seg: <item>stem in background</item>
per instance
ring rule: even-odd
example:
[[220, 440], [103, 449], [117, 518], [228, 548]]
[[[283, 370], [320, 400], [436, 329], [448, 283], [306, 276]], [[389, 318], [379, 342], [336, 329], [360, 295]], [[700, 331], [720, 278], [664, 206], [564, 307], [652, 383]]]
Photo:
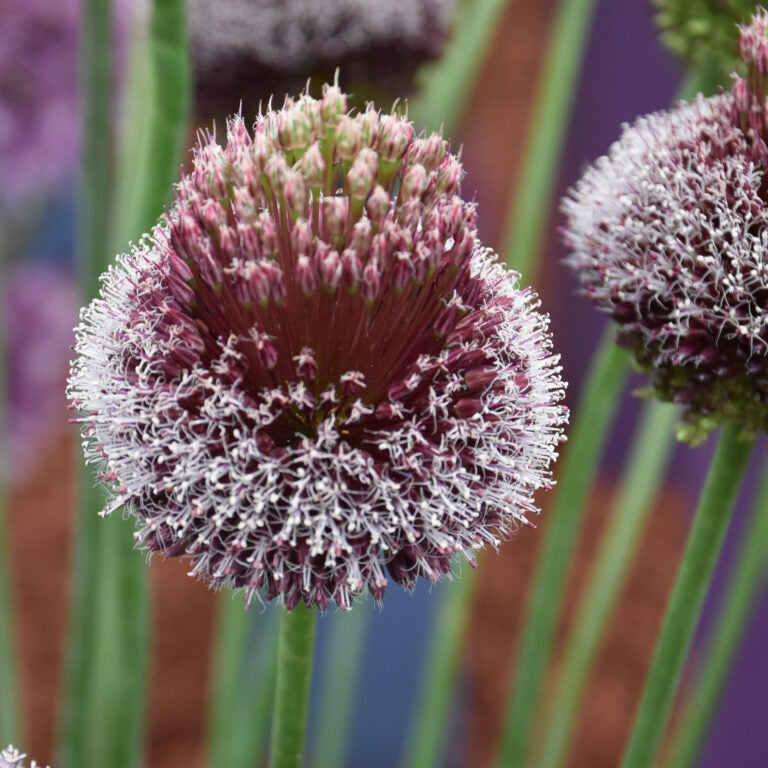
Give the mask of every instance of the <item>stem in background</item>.
[[763, 472], [765, 477], [750, 525], [744, 533], [734, 567], [706, 644], [707, 652], [698, 666], [699, 670], [692, 690], [688, 693], [679, 725], [675, 733], [666, 764], [671, 768], [686, 768], [695, 764], [717, 705], [722, 690], [759, 595], [766, 585], [768, 558], [768, 473]]
[[404, 764], [408, 768], [435, 768], [444, 764], [447, 722], [455, 699], [454, 695], [467, 634], [473, 599], [478, 578], [476, 570], [471, 568], [463, 575], [457, 574], [453, 582], [443, 585], [443, 593], [439, 602], [425, 661], [426, 672], [421, 681]]
[[244, 604], [227, 591], [220, 596], [212, 675], [208, 743], [208, 765], [212, 768], [248, 768], [259, 763], [264, 753], [270, 709], [274, 694], [277, 646], [277, 631], [276, 612], [260, 613], [253, 607], [246, 611]]
[[[79, 247], [81, 285], [84, 298], [89, 300], [98, 293], [98, 277], [109, 262], [109, 232], [111, 191], [110, 110], [112, 87], [111, 9], [109, 0], [84, 0], [81, 51], [81, 90], [83, 102], [83, 160], [79, 212]], [[80, 474], [80, 498], [73, 557], [74, 566], [67, 656], [65, 666], [65, 685], [60, 749], [57, 764], [63, 768], [91, 768], [96, 765], [92, 752], [92, 736], [103, 724], [96, 711], [96, 722], [92, 718], [95, 689], [100, 684], [93, 660], [97, 645], [100, 580], [100, 544], [102, 537], [98, 515], [104, 504], [103, 493], [97, 488], [91, 470], [84, 467]]]
[[535, 279], [535, 263], [551, 211], [551, 203], [570, 113], [575, 95], [585, 48], [596, 4], [595, 0], [560, 0], [549, 39], [523, 155], [523, 164], [518, 176], [515, 190], [507, 218], [507, 228], [502, 241], [502, 250], [509, 266], [531, 280]]
[[613, 417], [622, 393], [628, 370], [628, 353], [614, 344], [613, 332], [610, 328], [604, 335], [594, 355], [570, 432], [569, 442], [562, 460], [558, 484], [546, 528], [525, 612], [515, 667], [514, 682], [505, 718], [501, 745], [496, 763], [500, 768], [523, 765], [526, 756], [532, 721], [540, 700], [544, 672], [549, 660], [554, 634], [564, 592], [565, 579], [577, 542], [584, 510]]
[[424, 66], [418, 75], [418, 96], [408, 102], [409, 117], [420, 127], [436, 132], [443, 125], [444, 134], [449, 138], [455, 136], [465, 112], [466, 107], [489, 50], [490, 44], [508, 0], [460, 0], [454, 24], [452, 38], [438, 61]]
[[621, 592], [647, 517], [667, 467], [667, 462], [673, 442], [673, 423], [679, 414], [672, 405], [651, 400], [645, 406], [640, 430], [626, 464], [616, 505], [605, 532], [572, 629], [569, 634], [551, 710], [540, 733], [544, 734], [541, 755], [532, 762], [540, 768], [555, 768], [565, 763], [573, 728], [577, 719], [584, 686], [614, 607]]
[[305, 748], [316, 619], [316, 611], [299, 602], [290, 612], [283, 609], [281, 618], [278, 651], [277, 677], [270, 748], [269, 768], [301, 768]]
[[344, 765], [349, 741], [349, 734], [355, 697], [358, 689], [364, 650], [371, 618], [372, 606], [360, 604], [348, 612], [337, 612], [331, 620], [329, 644], [329, 658], [324, 666], [320, 689], [321, 699], [318, 705], [318, 719], [317, 736], [312, 755], [312, 768], [337, 768]]
[[709, 586], [752, 449], [752, 441], [743, 439], [740, 426], [730, 424], [722, 427], [718, 445], [709, 470], [672, 594], [669, 600], [640, 705], [622, 764], [624, 768], [646, 768], [654, 763], [678, 686], [683, 667]]

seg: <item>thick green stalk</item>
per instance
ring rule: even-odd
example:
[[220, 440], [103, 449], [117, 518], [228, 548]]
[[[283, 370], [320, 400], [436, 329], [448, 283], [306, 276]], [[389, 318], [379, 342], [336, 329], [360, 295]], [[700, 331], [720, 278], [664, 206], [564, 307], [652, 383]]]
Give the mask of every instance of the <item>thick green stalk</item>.
[[349, 731], [354, 700], [357, 693], [364, 648], [371, 615], [371, 606], [366, 604], [353, 607], [350, 612], [333, 615], [329, 643], [329, 658], [324, 666], [321, 683], [321, 699], [318, 705], [318, 717], [317, 738], [312, 754], [312, 768], [337, 768], [345, 764], [346, 751], [349, 745]]
[[682, 670], [718, 558], [752, 448], [752, 441], [743, 439], [739, 425], [727, 425], [722, 428], [717, 448], [710, 467], [670, 600], [669, 600], [642, 698], [622, 764], [624, 768], [648, 768], [655, 760], [674, 700]]
[[486, 57], [490, 44], [508, 0], [461, 0], [454, 23], [452, 38], [439, 60], [424, 67], [418, 77], [418, 96], [409, 102], [409, 115], [419, 127], [434, 131], [442, 126], [447, 137], [455, 136]]
[[541, 741], [540, 756], [532, 762], [539, 768], [553, 768], [564, 764], [573, 728], [577, 718], [583, 689], [613, 609], [621, 592], [647, 517], [663, 477], [673, 441], [673, 423], [678, 414], [673, 406], [652, 399], [645, 406], [641, 428], [626, 463], [617, 503], [604, 535], [565, 650], [551, 711], [540, 732], [546, 736]]
[[291, 612], [283, 610], [281, 618], [278, 652], [277, 678], [270, 746], [270, 768], [301, 768], [305, 748], [316, 619], [316, 609], [307, 609], [301, 601]]
[[452, 705], [456, 702], [454, 695], [462, 658], [477, 579], [477, 572], [469, 567], [465, 573], [443, 587], [443, 593], [437, 607], [437, 613], [432, 629], [432, 635], [426, 656], [425, 673], [421, 681], [404, 764], [408, 768], [435, 768], [445, 763], [446, 728]]
[[496, 763], [500, 768], [522, 765], [526, 756], [533, 717], [539, 702], [544, 672], [549, 659], [564, 590], [565, 579], [577, 541], [585, 506], [612, 419], [621, 396], [628, 371], [628, 353], [616, 346], [612, 329], [606, 332], [594, 357], [572, 424], [555, 495], [549, 515], [523, 622], [510, 698], [505, 719], [501, 745]]
[[229, 591], [220, 595], [211, 687], [208, 746], [208, 765], [212, 768], [223, 766], [230, 768], [250, 768], [258, 763], [263, 754], [271, 705], [274, 694], [274, 680], [276, 668], [277, 640], [275, 612], [263, 613], [253, 607], [246, 612], [242, 600], [235, 599]]
[[744, 533], [731, 576], [706, 644], [707, 651], [698, 666], [699, 671], [692, 689], [686, 697], [686, 704], [673, 740], [666, 765], [670, 768], [687, 768], [694, 765], [703, 745], [722, 690], [759, 595], [766, 586], [768, 559], [768, 471], [764, 471], [764, 480], [750, 525]]
[[[124, 187], [122, 179], [117, 191], [123, 194], [130, 188], [136, 196], [117, 207], [113, 251], [126, 250], [129, 239], [135, 240], [151, 228], [171, 198], [187, 128], [190, 91], [190, 69], [186, 23], [185, 0], [153, 0], [148, 45], [148, 68], [137, 62], [133, 74], [144, 83], [150, 99], [143, 102], [142, 114], [146, 114], [145, 126], [134, 133], [126, 131], [122, 138], [120, 173], [128, 179]], [[111, 768], [132, 768], [141, 762], [148, 666], [151, 604], [146, 563], [134, 550], [134, 543], [127, 524], [113, 528], [113, 560], [116, 571], [114, 584], [120, 608], [116, 616], [115, 631], [109, 642], [109, 668], [113, 676], [112, 729], [108, 762]], [[144, 41], [140, 38], [135, 56], [144, 51]]]
[[[81, 283], [84, 298], [89, 300], [98, 292], [98, 277], [109, 262], [110, 195], [112, 186], [110, 140], [110, 104], [112, 85], [111, 9], [109, 0], [84, 0], [81, 52], [81, 90], [83, 102], [83, 161], [79, 213], [79, 248]], [[100, 684], [93, 660], [97, 645], [101, 542], [103, 538], [97, 513], [103, 506], [104, 499], [89, 468], [83, 468], [80, 477], [80, 498], [73, 557], [74, 564], [68, 646], [65, 670], [65, 685], [60, 749], [57, 764], [64, 768], [89, 768], [96, 765], [92, 758], [92, 736], [103, 724], [96, 711], [96, 722], [92, 720], [95, 690]]]
[[535, 276], [534, 264], [540, 249], [551, 211], [551, 203], [565, 137], [595, 6], [595, 0], [560, 0], [547, 48], [525, 147], [522, 154], [523, 162], [517, 181], [507, 221], [507, 229], [502, 241], [509, 266], [532, 280]]

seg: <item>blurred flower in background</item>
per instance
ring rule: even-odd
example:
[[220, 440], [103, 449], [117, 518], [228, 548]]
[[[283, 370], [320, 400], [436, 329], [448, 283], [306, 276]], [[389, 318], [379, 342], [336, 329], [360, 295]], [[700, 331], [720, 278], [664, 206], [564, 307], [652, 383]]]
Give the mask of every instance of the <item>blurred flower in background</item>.
[[448, 37], [458, 0], [252, 0], [189, 0], [188, 14], [199, 101], [199, 112], [208, 114], [220, 109], [227, 113], [243, 98], [247, 110], [254, 111], [260, 100], [276, 95], [276, 106], [282, 106], [283, 94], [299, 92], [310, 76], [319, 82], [330, 80], [337, 66], [359, 106], [365, 98], [409, 94], [413, 88], [413, 76], [420, 64], [439, 55]]
[[62, 181], [66, 174], [72, 171], [76, 160], [78, 134], [77, 51], [80, 17], [78, 0], [0, 0], [0, 159], [0, 209], [12, 206], [25, 198], [34, 197]]
[[735, 29], [736, 25], [747, 21], [760, 4], [754, 0], [653, 0], [658, 9], [656, 21], [660, 29], [663, 42], [689, 66], [695, 70], [704, 66], [718, 70], [723, 83], [727, 83], [727, 78], [738, 65], [738, 36]]
[[67, 270], [43, 263], [22, 263], [11, 265], [7, 271], [3, 294], [4, 327], [6, 331], [8, 370], [6, 417], [7, 422], [8, 458], [3, 463], [6, 480], [18, 481], [39, 467], [34, 459], [53, 434], [58, 434], [66, 422], [66, 403], [63, 391], [70, 351], [74, 338], [73, 329], [77, 315], [77, 289], [73, 276]]

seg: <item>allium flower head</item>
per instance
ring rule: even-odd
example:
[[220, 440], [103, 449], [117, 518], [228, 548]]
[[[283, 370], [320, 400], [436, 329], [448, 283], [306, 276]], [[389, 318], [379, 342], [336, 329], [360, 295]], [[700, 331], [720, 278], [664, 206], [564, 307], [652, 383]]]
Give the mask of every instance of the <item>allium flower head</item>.
[[148, 550], [192, 557], [193, 573], [217, 587], [229, 585], [294, 604], [348, 606], [365, 588], [381, 600], [388, 576], [410, 589], [419, 577], [435, 580], [449, 573], [453, 557], [505, 537], [535, 509], [532, 494], [550, 483], [549, 469], [566, 418], [559, 367], [534, 293], [518, 289], [516, 281], [475, 238], [475, 207], [459, 198], [462, 166], [439, 134], [415, 138], [411, 123], [396, 114], [348, 113], [345, 93], [326, 85], [320, 101], [305, 95], [259, 117], [251, 134], [240, 116], [229, 120], [225, 147], [206, 136], [194, 149], [194, 170], [179, 181], [175, 205], [147, 238], [105, 275], [102, 293], [82, 314], [69, 393], [84, 422], [85, 451], [115, 491], [107, 513], [124, 505], [139, 521], [138, 539]]
[[203, 105], [224, 103], [225, 108], [243, 98], [262, 99], [270, 93], [293, 92], [303, 86], [308, 76], [327, 78], [339, 66], [346, 81], [354, 83], [356, 97], [373, 85], [389, 93], [407, 93], [412, 89], [413, 76], [421, 63], [438, 57], [448, 36], [458, 0], [266, 0], [191, 0], [189, 4], [189, 23], [198, 89]]
[[756, 5], [755, 0], [653, 0], [659, 10], [656, 18], [664, 43], [690, 66], [695, 68], [717, 66], [725, 77], [738, 65], [738, 54], [736, 26], [754, 13]]
[[620, 324], [622, 342], [633, 349], [642, 366], [652, 371], [654, 387], [662, 398], [685, 404], [694, 429], [687, 436], [696, 439], [721, 421], [738, 421], [747, 429], [768, 430], [768, 162], [766, 110], [765, 95], [765, 15], [762, 11], [742, 33], [740, 48], [749, 66], [748, 81], [737, 79], [732, 92], [640, 118], [582, 178], [563, 203], [567, 221], [565, 239], [572, 252], [568, 260], [580, 280], [585, 294]]
[[[10, 746], [1, 752], [0, 753], [0, 768], [26, 768], [26, 755], [21, 753], [12, 746]], [[28, 768], [40, 768], [38, 764], [34, 761], [29, 764]]]

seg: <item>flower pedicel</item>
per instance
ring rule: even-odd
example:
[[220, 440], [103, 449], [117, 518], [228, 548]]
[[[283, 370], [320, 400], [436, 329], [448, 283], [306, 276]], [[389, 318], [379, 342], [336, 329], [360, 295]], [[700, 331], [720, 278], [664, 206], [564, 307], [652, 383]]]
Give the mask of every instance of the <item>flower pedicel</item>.
[[252, 135], [240, 117], [229, 120], [226, 147], [202, 137], [194, 151], [194, 170], [180, 179], [173, 207], [144, 240], [105, 274], [100, 298], [83, 311], [68, 393], [81, 418], [87, 459], [99, 465], [113, 495], [105, 515], [124, 506], [139, 522], [137, 540], [147, 550], [191, 557], [193, 574], [217, 587], [229, 586], [283, 600], [289, 610], [300, 601], [323, 608], [332, 601], [345, 608], [367, 588], [380, 601], [389, 577], [409, 589], [420, 576], [432, 581], [449, 574], [454, 556], [500, 541], [535, 511], [533, 492], [551, 484], [549, 471], [567, 416], [558, 364], [534, 293], [517, 287], [517, 275], [506, 271], [476, 239], [475, 207], [459, 198], [462, 165], [439, 134], [416, 138], [407, 119], [373, 110], [348, 115], [345, 95], [335, 86], [325, 86], [320, 101], [305, 95], [259, 117]]

